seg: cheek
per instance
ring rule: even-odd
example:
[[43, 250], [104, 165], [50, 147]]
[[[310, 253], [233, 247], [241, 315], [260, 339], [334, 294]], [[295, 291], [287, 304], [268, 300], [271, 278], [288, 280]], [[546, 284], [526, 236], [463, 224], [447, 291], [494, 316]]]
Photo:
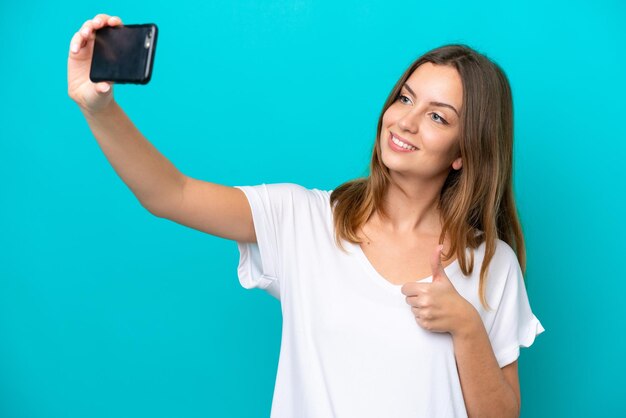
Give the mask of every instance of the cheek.
[[448, 152], [457, 146], [458, 141], [456, 132], [450, 129], [443, 129], [440, 127], [427, 123], [422, 123], [420, 133], [423, 138], [423, 142], [433, 149], [435, 149], [441, 152]]
[[435, 132], [427, 130], [422, 130], [422, 143], [425, 149], [433, 153], [437, 154], [446, 159], [458, 155], [458, 145], [456, 139], [443, 134], [440, 132]]
[[393, 103], [383, 114], [382, 120], [383, 122], [383, 126], [388, 126], [392, 124], [397, 123], [399, 119], [401, 119], [406, 113], [406, 108], [402, 108], [398, 103]]
[[383, 115], [382, 120], [382, 127], [383, 129], [387, 127], [393, 120], [393, 116], [392, 112], [388, 109]]
[[438, 153], [445, 152], [450, 148], [450, 139], [445, 135], [438, 131], [434, 129], [421, 129], [421, 136], [424, 147], [430, 150], [438, 152]]
[[387, 133], [390, 128], [394, 123], [394, 119], [392, 118], [390, 114], [387, 113], [383, 115], [381, 126], [379, 134], [379, 137], [381, 141], [386, 139]]

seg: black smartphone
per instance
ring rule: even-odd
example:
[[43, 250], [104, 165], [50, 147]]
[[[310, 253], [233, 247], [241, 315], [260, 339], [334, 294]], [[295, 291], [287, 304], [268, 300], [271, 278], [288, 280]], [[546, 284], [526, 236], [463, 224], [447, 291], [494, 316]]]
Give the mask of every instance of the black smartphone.
[[108, 26], [95, 31], [95, 41], [90, 72], [90, 78], [92, 82], [109, 81], [122, 84], [147, 84], [151, 78], [155, 54], [158, 31], [156, 24], [128, 24], [130, 25]]

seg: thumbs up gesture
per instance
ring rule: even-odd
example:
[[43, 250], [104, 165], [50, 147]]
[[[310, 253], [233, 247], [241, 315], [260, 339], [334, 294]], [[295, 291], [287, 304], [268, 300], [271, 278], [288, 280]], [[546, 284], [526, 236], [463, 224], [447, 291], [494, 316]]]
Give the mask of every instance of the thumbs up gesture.
[[401, 291], [406, 297], [406, 301], [413, 313], [419, 326], [433, 332], [450, 332], [453, 337], [469, 328], [479, 315], [474, 306], [459, 294], [445, 272], [441, 263], [441, 253], [444, 245], [438, 245], [431, 257], [432, 283], [409, 282], [403, 285]]

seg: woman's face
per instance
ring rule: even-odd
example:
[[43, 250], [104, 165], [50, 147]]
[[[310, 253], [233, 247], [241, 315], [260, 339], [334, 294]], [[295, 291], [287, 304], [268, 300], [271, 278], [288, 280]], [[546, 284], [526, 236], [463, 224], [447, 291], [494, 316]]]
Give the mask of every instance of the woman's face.
[[[419, 66], [407, 80], [396, 100], [384, 113], [380, 135], [382, 158], [383, 164], [389, 169], [391, 174], [401, 173], [405, 176], [428, 178], [446, 177], [450, 169], [460, 169], [462, 164], [458, 139], [463, 92], [461, 79], [456, 69], [449, 66], [435, 65], [428, 62]], [[392, 144], [392, 139], [397, 139], [410, 146], [408, 150], [401, 145]]]

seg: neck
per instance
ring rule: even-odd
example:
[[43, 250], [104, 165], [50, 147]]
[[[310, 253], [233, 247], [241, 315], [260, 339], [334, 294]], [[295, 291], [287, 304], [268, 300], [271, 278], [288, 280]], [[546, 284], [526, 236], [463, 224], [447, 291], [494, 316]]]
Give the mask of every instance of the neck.
[[382, 219], [376, 214], [377, 220], [381, 228], [393, 235], [403, 236], [428, 235], [440, 235], [442, 227], [440, 217], [440, 212], [438, 208], [439, 198], [445, 178], [437, 181], [430, 180], [426, 181], [413, 178], [408, 179], [400, 176], [393, 176], [395, 184], [390, 184], [383, 199], [383, 204], [388, 215], [388, 219]]

